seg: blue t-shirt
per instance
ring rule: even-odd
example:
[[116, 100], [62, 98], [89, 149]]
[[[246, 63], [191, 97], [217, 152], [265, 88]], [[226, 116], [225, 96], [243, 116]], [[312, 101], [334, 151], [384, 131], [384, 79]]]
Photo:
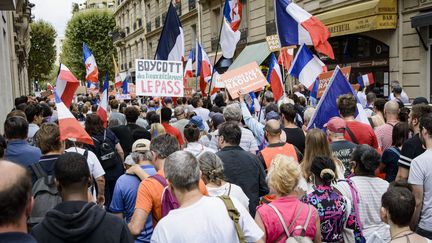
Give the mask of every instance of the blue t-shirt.
[[19, 164], [25, 167], [27, 167], [34, 163], [38, 162], [42, 154], [41, 153], [40, 149], [37, 147], [31, 146], [27, 141], [23, 140], [13, 140], [8, 142], [7, 147], [5, 154], [5, 159]]
[[400, 149], [396, 147], [392, 146], [384, 151], [382, 155], [382, 161], [385, 165], [384, 172], [386, 173], [385, 180], [389, 182], [393, 182], [396, 178], [399, 166], [398, 167], [398, 163], [400, 156]]
[[[127, 223], [129, 223], [133, 215], [135, 208], [136, 199], [139, 185], [141, 181], [137, 176], [124, 174], [118, 178], [115, 186], [112, 200], [109, 208], [111, 212], [116, 213], [123, 213], [125, 219]], [[153, 231], [152, 222], [152, 218], [149, 214], [144, 229], [138, 237], [135, 242], [149, 242]], [[149, 165], [142, 165], [141, 167], [145, 172], [151, 176], [156, 174], [155, 166]]]

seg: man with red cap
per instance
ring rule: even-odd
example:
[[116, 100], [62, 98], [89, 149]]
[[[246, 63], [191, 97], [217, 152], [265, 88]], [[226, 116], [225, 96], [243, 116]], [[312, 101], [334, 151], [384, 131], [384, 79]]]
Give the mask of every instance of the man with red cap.
[[345, 177], [351, 174], [350, 158], [351, 154], [357, 145], [347, 140], [344, 137], [346, 126], [345, 120], [339, 117], [333, 117], [324, 125], [327, 129], [327, 134], [328, 138], [331, 142], [330, 146], [332, 150], [335, 157], [342, 161], [345, 168], [345, 172], [344, 173]]

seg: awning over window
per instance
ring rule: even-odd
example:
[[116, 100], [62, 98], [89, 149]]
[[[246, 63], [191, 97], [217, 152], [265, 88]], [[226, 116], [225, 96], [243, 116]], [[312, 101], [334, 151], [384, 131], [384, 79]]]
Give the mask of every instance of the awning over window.
[[395, 29], [397, 26], [397, 0], [372, 0], [340, 8], [316, 15], [316, 17], [324, 23], [329, 29], [332, 34], [331, 36], [338, 36], [358, 33], [375, 30], [390, 29]]
[[266, 42], [261, 42], [263, 43], [253, 44], [246, 47], [245, 47], [238, 57], [234, 60], [233, 64], [230, 66], [228, 70], [232, 70], [250, 63], [254, 61], [256, 61], [259, 66], [270, 54], [271, 53]]
[[427, 26], [432, 25], [432, 12], [428, 12], [430, 13], [425, 13], [419, 14], [413, 17], [411, 17], [411, 24], [412, 28], [424, 27]]

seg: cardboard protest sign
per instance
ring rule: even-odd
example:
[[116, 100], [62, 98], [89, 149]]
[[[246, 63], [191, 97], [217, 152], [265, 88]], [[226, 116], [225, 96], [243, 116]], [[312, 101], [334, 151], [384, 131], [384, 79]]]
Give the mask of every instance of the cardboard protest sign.
[[267, 36], [266, 38], [267, 44], [269, 48], [270, 52], [275, 52], [280, 50], [281, 48], [280, 40], [278, 35], [276, 33], [275, 35]]
[[241, 67], [225, 73], [221, 76], [221, 82], [225, 82], [225, 87], [229, 93], [232, 98], [234, 99], [238, 98], [238, 92], [241, 90], [247, 93], [258, 89], [268, 84], [266, 78], [265, 78], [256, 62], [252, 62], [252, 63], [245, 65]]
[[183, 76], [183, 66], [181, 62], [173, 61], [152, 60], [136, 59], [136, 95], [143, 96], [170, 97], [183, 97], [184, 93]]
[[184, 88], [184, 97], [189, 98], [191, 98], [193, 93], [193, 92], [192, 88], [186, 87], [188, 88]]
[[[317, 98], [320, 98], [323, 94], [330, 81], [334, 71], [328, 71], [330, 72], [326, 72], [319, 75], [319, 84], [318, 89]], [[345, 77], [348, 81], [349, 79], [350, 74], [351, 70], [351, 67], [345, 67], [340, 69], [342, 73]]]

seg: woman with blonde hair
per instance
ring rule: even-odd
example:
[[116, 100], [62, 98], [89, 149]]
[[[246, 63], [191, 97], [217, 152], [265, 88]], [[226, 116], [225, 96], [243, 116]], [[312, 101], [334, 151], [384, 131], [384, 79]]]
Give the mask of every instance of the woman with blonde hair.
[[267, 176], [268, 185], [271, 193], [276, 194], [277, 199], [269, 204], [264, 204], [258, 207], [255, 221], [265, 233], [263, 237], [263, 241], [268, 242], [285, 242], [288, 236], [309, 238], [312, 242], [321, 242], [320, 222], [317, 211], [314, 207], [300, 201], [295, 190], [299, 183], [301, 172], [297, 162], [291, 157], [281, 155], [277, 155], [274, 159]]
[[303, 159], [300, 165], [301, 167], [303, 180], [300, 183], [300, 188], [306, 192], [312, 192], [312, 184], [311, 175], [312, 177], [311, 167], [313, 159], [317, 156], [324, 156], [329, 158], [333, 160], [336, 166], [336, 170], [335, 173], [336, 179], [344, 179], [343, 175], [344, 169], [342, 162], [334, 157], [332, 152], [326, 135], [322, 130], [318, 129], [312, 129], [307, 132], [305, 143], [305, 151]]

